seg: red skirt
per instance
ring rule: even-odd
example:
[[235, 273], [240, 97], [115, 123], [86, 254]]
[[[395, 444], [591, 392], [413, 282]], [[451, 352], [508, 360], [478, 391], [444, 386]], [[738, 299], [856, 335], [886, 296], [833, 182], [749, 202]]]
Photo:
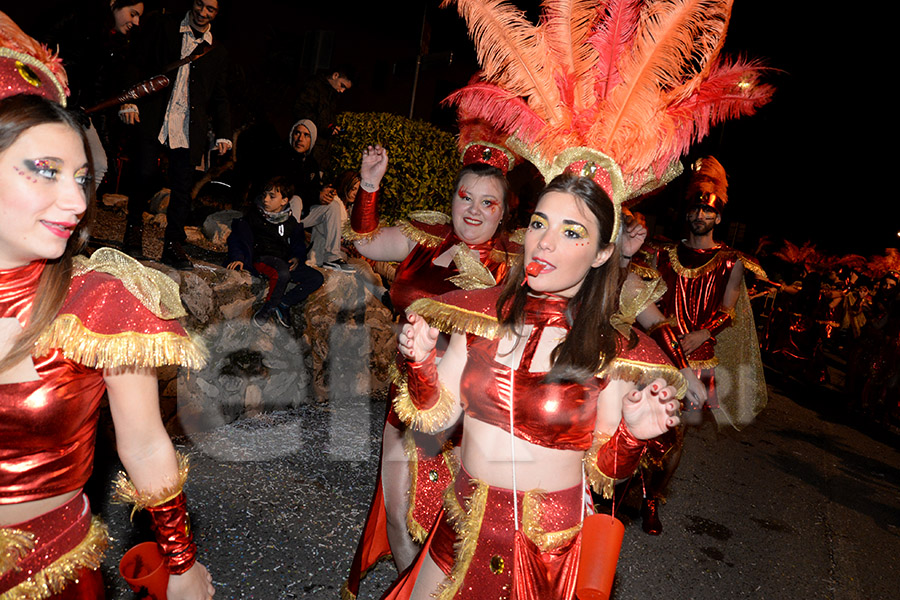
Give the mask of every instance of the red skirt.
[[84, 494], [78, 494], [62, 506], [28, 521], [0, 529], [0, 535], [6, 543], [15, 546], [17, 559], [13, 567], [0, 574], [0, 594], [8, 593], [9, 597], [24, 600], [32, 599], [73, 600], [101, 600], [106, 597], [99, 568], [103, 554], [108, 545], [108, 538], [105, 526], [98, 519], [92, 517], [88, 500]]
[[425, 551], [448, 577], [436, 592], [439, 600], [460, 599], [496, 600], [514, 598], [518, 600], [573, 599], [580, 544], [580, 532], [585, 497], [582, 485], [555, 492], [528, 491], [515, 493], [519, 514], [519, 530], [514, 529], [513, 490], [494, 487], [472, 478], [463, 468], [445, 495], [443, 511], [416, 563], [394, 584], [384, 598], [393, 600], [410, 597]]

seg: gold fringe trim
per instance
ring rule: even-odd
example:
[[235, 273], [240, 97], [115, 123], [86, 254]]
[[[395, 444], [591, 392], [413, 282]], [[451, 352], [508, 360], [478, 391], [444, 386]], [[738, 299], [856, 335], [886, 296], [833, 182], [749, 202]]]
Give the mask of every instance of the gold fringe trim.
[[48, 566], [28, 579], [0, 595], [0, 600], [42, 600], [60, 592], [72, 581], [77, 581], [82, 569], [96, 570], [100, 567], [103, 556], [109, 544], [107, 527], [95, 515], [92, 519], [88, 533], [78, 545]]
[[524, 245], [525, 236], [527, 229], [525, 228], [520, 228], [516, 230], [509, 236], [509, 240], [520, 245]]
[[113, 500], [120, 503], [133, 504], [132, 519], [135, 513], [148, 507], [156, 506], [172, 500], [182, 492], [190, 470], [189, 457], [176, 451], [176, 456], [178, 464], [177, 480], [171, 485], [155, 492], [139, 492], [125, 472], [120, 471], [114, 482], [114, 489]]
[[712, 357], [714, 358], [703, 360], [694, 361], [689, 359], [689, 366], [693, 369], [712, 369], [719, 365], [719, 359], [716, 357]]
[[104, 272], [113, 276], [120, 280], [125, 288], [156, 316], [166, 320], [187, 316], [180, 298], [179, 287], [171, 278], [158, 270], [146, 267], [132, 257], [112, 248], [105, 247], [97, 249], [90, 257], [76, 256], [73, 261], [73, 276], [80, 276], [92, 271]]
[[732, 249], [727, 249], [717, 252], [716, 255], [703, 265], [693, 268], [684, 267], [680, 262], [677, 255], [677, 245], [669, 245], [667, 248], [669, 259], [674, 271], [680, 276], [691, 279], [704, 275], [717, 268], [723, 260], [732, 259], [736, 259], [741, 261], [745, 269], [751, 271], [758, 277], [765, 279], [767, 278], [765, 271], [757, 264], [737, 251]]
[[494, 339], [499, 336], [500, 330], [499, 322], [495, 318], [476, 311], [472, 311], [456, 306], [440, 302], [430, 298], [424, 298], [414, 301], [406, 311], [418, 314], [426, 319], [431, 326], [435, 327], [445, 333], [471, 333], [489, 339]]
[[676, 398], [682, 399], [687, 390], [687, 382], [683, 375], [674, 366], [649, 363], [627, 359], [616, 358], [602, 371], [602, 375], [635, 383], [639, 388], [648, 385], [658, 378], [664, 379], [668, 385], [676, 388]]
[[438, 211], [434, 211], [422, 210], [409, 213], [408, 219], [418, 221], [428, 225], [448, 224], [452, 222], [451, 216]]
[[449, 277], [448, 280], [458, 287], [467, 290], [483, 289], [496, 286], [497, 282], [491, 273], [480, 260], [464, 243], [456, 245], [456, 250], [453, 260], [460, 274]]
[[343, 240], [348, 242], [363, 241], [369, 241], [378, 236], [382, 229], [389, 226], [387, 220], [380, 220], [378, 226], [372, 231], [364, 233], [359, 233], [353, 230], [349, 219], [343, 224], [342, 229], [341, 236]]
[[644, 265], [636, 263], [632, 260], [629, 265], [629, 271], [636, 274], [643, 279], [656, 279], [661, 277], [660, 273], [654, 268]]
[[431, 434], [443, 430], [447, 424], [453, 412], [455, 405], [455, 400], [452, 394], [441, 383], [438, 401], [429, 409], [420, 409], [415, 406], [409, 394], [406, 375], [398, 371], [390, 374], [397, 387], [397, 393], [393, 401], [394, 408], [398, 416], [407, 426], [422, 432]]
[[588, 482], [594, 491], [602, 495], [603, 499], [608, 499], [612, 498], [613, 493], [616, 480], [601, 472], [597, 466], [597, 461], [600, 449], [611, 439], [611, 435], [595, 432], [593, 441], [591, 447], [586, 453], [583, 460], [586, 477]]
[[340, 594], [341, 594], [341, 600], [356, 600], [357, 596], [350, 591], [348, 587], [348, 582], [345, 581], [342, 586]]
[[524, 534], [544, 552], [552, 551], [568, 543], [581, 529], [581, 522], [567, 529], [551, 532], [546, 531], [539, 525], [542, 514], [541, 504], [545, 494], [539, 490], [526, 491], [523, 501], [522, 521]]
[[435, 248], [444, 242], [444, 238], [426, 232], [416, 227], [408, 221], [402, 220], [397, 224], [404, 236], [418, 244], [428, 248]]
[[0, 568], [0, 576], [12, 569], [16, 567], [17, 561], [25, 556], [34, 549], [34, 534], [30, 532], [8, 528], [6, 529], [0, 528]]
[[449, 521], [457, 535], [457, 540], [454, 546], [455, 554], [455, 560], [450, 575], [439, 586], [435, 596], [439, 600], [452, 600], [462, 585], [475, 553], [486, 506], [486, 502], [489, 487], [486, 483], [479, 480], [473, 479], [475, 488], [467, 500], [465, 511], [459, 504], [456, 498], [454, 485], [449, 485], [445, 494], [445, 507]]
[[35, 345], [34, 356], [44, 356], [54, 349], [60, 348], [66, 358], [91, 368], [105, 369], [124, 366], [155, 367], [166, 365], [178, 365], [193, 369], [204, 368], [209, 353], [200, 340], [170, 332], [148, 334], [129, 331], [110, 335], [97, 333], [87, 328], [77, 316], [70, 314], [63, 314], [56, 317], [49, 328], [41, 335]]
[[618, 311], [610, 316], [610, 323], [624, 338], [630, 338], [631, 330], [637, 316], [649, 306], [663, 297], [667, 290], [667, 286], [661, 278], [649, 279], [643, 279], [635, 277], [628, 277], [620, 290]]
[[408, 499], [406, 521], [407, 529], [413, 539], [419, 544], [423, 544], [427, 536], [428, 532], [415, 518], [416, 494], [418, 479], [418, 454], [414, 436], [411, 429], [407, 429], [404, 433], [404, 451], [407, 457], [407, 463], [409, 471], [409, 478], [410, 482], [407, 494]]

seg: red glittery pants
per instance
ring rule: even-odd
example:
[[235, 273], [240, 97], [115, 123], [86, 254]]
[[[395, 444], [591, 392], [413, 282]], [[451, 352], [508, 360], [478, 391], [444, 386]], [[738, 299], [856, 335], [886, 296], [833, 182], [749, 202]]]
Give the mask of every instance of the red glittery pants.
[[515, 494], [518, 504], [520, 533], [514, 530], [513, 490], [490, 486], [472, 477], [462, 468], [452, 487], [446, 492], [443, 517], [433, 532], [430, 542], [430, 557], [442, 571], [450, 577], [438, 597], [486, 600], [510, 598], [513, 585], [516, 585], [516, 597], [522, 599], [560, 599], [573, 598], [580, 543], [579, 535], [584, 503], [584, 487], [580, 485], [556, 492], [520, 491]]
[[[87, 497], [82, 494], [78, 494], [60, 507], [28, 521], [4, 528], [32, 534], [34, 547], [18, 560], [15, 567], [0, 576], [0, 595], [13, 590], [11, 597], [32, 597], [24, 595], [35, 584], [36, 576], [42, 572], [52, 580], [59, 579], [50, 572], [60, 570], [68, 560], [64, 555], [74, 550], [78, 552], [101, 552], [102, 548], [86, 548], [92, 533], [92, 518]], [[103, 600], [105, 595], [102, 577], [99, 570], [82, 567], [74, 570], [64, 583], [64, 589], [55, 594], [39, 597], [51, 600]], [[50, 586], [51, 591], [56, 586]]]

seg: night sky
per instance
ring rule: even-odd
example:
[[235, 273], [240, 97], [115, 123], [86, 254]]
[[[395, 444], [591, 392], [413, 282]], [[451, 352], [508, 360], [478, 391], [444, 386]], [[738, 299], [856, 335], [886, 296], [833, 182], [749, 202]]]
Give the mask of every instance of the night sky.
[[[898, 247], [899, 212], [893, 199], [892, 172], [883, 158], [896, 130], [888, 105], [894, 97], [878, 89], [875, 72], [885, 80], [878, 58], [889, 55], [882, 37], [873, 32], [877, 14], [832, 13], [821, 5], [777, 0], [736, 0], [725, 52], [763, 59], [772, 70], [768, 79], [777, 89], [773, 102], [755, 116], [728, 123], [714, 130], [687, 158], [712, 153], [724, 164], [730, 179], [726, 221], [747, 224], [740, 246], [752, 251], [759, 236], [784, 237], [798, 244], [811, 240], [822, 251], [833, 253], [881, 254], [886, 247]], [[232, 0], [225, 2], [213, 30], [227, 44], [236, 67], [234, 107], [236, 124], [251, 114], [266, 114], [279, 129], [288, 127], [293, 94], [313, 67], [310, 49], [318, 40], [326, 67], [351, 63], [357, 72], [354, 88], [341, 99], [342, 110], [373, 110], [409, 115], [413, 75], [424, 15], [427, 21], [429, 49], [418, 84], [414, 116], [452, 129], [453, 113], [438, 104], [450, 92], [464, 84], [477, 68], [464, 24], [454, 9], [440, 9], [438, 0], [410, 3], [300, 2], [293, 0]], [[4, 9], [30, 33], [39, 31], [55, 7], [72, 6], [71, 2], [45, 0], [39, 10], [18, 3]], [[674, 218], [679, 210], [680, 186], [674, 183], [671, 190], [639, 207], [663, 220]], [[148, 10], [164, 6], [183, 10], [187, 2], [163, 0], [146, 4]], [[537, 0], [516, 0], [535, 19]]]

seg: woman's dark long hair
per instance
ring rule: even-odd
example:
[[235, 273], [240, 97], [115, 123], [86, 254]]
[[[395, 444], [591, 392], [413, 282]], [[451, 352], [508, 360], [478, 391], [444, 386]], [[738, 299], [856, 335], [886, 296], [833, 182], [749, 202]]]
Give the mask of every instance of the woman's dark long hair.
[[87, 209], [71, 237], [62, 256], [54, 260], [48, 260], [39, 282], [29, 321], [10, 352], [0, 362], [0, 373], [18, 363], [31, 353], [36, 341], [56, 316], [65, 298], [71, 281], [72, 267], [72, 257], [84, 248], [89, 238], [89, 225], [92, 220], [94, 206], [93, 163], [88, 143], [84, 131], [72, 114], [58, 104], [39, 96], [20, 94], [0, 100], [0, 153], [6, 152], [26, 130], [39, 125], [59, 123], [68, 126], [80, 136], [88, 162], [89, 172], [89, 182], [86, 187]]
[[[552, 368], [545, 379], [549, 382], [584, 382], [614, 358], [616, 350], [616, 333], [609, 320], [618, 309], [619, 295], [624, 273], [620, 265], [620, 252], [613, 244], [613, 252], [604, 264], [590, 269], [578, 291], [569, 301], [567, 314], [571, 327], [566, 337], [551, 353]], [[600, 232], [601, 246], [615, 242], [611, 237], [615, 213], [614, 205], [604, 190], [591, 179], [570, 174], [564, 174], [557, 177], [546, 186], [540, 197], [552, 191], [569, 194], [582, 201], [588, 212], [597, 220]], [[533, 293], [525, 281], [524, 264], [519, 264], [509, 278], [498, 300], [497, 312], [503, 331], [521, 335], [524, 318], [524, 308], [528, 293]]]

